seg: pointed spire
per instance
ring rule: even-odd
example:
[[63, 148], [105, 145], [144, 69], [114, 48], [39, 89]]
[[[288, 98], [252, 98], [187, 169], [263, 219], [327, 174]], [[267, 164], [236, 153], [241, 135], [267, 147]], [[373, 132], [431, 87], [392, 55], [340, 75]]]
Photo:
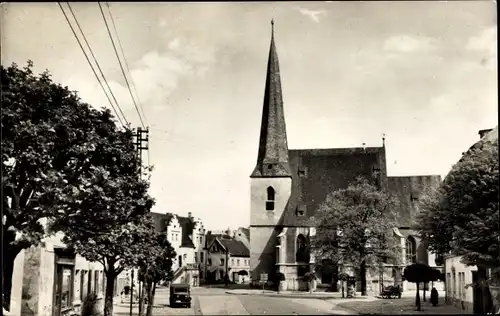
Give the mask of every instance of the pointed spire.
[[279, 65], [278, 57], [275, 45], [274, 36], [274, 20], [271, 21], [272, 30], [267, 72], [260, 138], [260, 142], [257, 163], [251, 177], [291, 177], [291, 170], [289, 164], [288, 151], [285, 120], [284, 115], [282, 94]]

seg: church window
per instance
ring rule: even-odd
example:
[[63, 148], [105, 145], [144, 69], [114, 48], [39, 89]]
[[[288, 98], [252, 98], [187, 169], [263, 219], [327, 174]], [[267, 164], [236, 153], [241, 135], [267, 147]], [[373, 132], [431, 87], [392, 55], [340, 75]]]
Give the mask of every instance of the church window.
[[275, 196], [275, 191], [273, 187], [269, 186], [267, 189], [267, 197], [266, 206], [266, 210], [270, 211], [274, 210]]
[[303, 234], [299, 234], [297, 238], [296, 245], [296, 262], [304, 262], [309, 263], [310, 259], [310, 256], [306, 238]]
[[413, 236], [409, 236], [406, 241], [406, 260], [407, 264], [417, 263], [416, 262], [416, 242]]

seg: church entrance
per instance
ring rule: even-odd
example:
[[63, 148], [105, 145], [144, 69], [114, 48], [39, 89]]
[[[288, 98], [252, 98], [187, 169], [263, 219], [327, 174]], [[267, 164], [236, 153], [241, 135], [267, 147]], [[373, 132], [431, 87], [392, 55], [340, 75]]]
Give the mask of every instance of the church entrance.
[[331, 286], [331, 287], [333, 291], [337, 291], [338, 290], [337, 286], [338, 278], [338, 266], [331, 261], [333, 260], [328, 259], [324, 259], [322, 260], [321, 271], [321, 284], [327, 285]]

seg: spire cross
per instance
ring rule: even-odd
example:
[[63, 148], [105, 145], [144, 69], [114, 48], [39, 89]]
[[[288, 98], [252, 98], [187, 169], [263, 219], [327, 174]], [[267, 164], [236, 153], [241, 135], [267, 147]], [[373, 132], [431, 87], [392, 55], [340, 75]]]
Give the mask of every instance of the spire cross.
[[274, 19], [271, 20], [272, 31], [272, 35], [274, 35]]

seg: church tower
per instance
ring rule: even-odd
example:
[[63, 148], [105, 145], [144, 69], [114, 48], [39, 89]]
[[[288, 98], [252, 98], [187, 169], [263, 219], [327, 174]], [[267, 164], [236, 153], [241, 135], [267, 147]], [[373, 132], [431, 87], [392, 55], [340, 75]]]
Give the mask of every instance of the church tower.
[[276, 256], [277, 228], [283, 215], [291, 194], [292, 180], [287, 141], [278, 56], [276, 49], [274, 37], [274, 22], [271, 21], [272, 31], [267, 71], [258, 155], [255, 168], [251, 176], [251, 187], [250, 250], [251, 254], [250, 267], [252, 275], [252, 280], [260, 280], [260, 273], [267, 273], [271, 278], [276, 271]]

